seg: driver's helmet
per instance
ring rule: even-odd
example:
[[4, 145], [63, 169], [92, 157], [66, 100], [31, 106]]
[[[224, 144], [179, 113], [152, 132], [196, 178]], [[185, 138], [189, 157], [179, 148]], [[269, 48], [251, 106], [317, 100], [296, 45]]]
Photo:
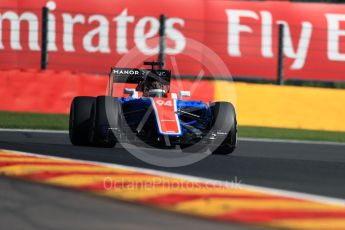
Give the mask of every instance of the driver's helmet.
[[164, 90], [163, 84], [156, 80], [152, 81], [148, 81], [144, 86], [143, 92], [143, 96], [148, 97], [165, 97], [166, 93], [165, 88]]
[[152, 74], [147, 74], [142, 82], [139, 83], [136, 89], [138, 91], [142, 91], [144, 97], [167, 97], [167, 95], [169, 91], [169, 85], [165, 85], [160, 81], [161, 79], [156, 76]]

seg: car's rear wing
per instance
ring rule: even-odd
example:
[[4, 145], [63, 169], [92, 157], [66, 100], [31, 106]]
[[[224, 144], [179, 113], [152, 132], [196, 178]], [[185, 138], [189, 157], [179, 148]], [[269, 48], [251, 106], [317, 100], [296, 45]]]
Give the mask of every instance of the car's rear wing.
[[156, 65], [160, 65], [163, 63], [155, 62], [144, 62], [145, 65], [151, 65], [152, 69], [125, 68], [111, 68], [111, 71], [109, 75], [108, 95], [112, 97], [113, 87], [113, 83], [125, 83], [138, 84], [143, 81], [146, 80], [154, 80], [152, 79], [159, 81], [164, 85], [169, 86], [170, 84], [171, 72], [170, 70], [158, 69], [154, 69], [155, 64]]
[[167, 84], [170, 83], [171, 71], [167, 70], [154, 70], [146, 69], [124, 68], [112, 68], [111, 70], [111, 74], [109, 74], [113, 76], [113, 83], [132, 83], [134, 84], [139, 83], [144, 80], [148, 78], [152, 78], [156, 79], [160, 81], [161, 80], [163, 84]]

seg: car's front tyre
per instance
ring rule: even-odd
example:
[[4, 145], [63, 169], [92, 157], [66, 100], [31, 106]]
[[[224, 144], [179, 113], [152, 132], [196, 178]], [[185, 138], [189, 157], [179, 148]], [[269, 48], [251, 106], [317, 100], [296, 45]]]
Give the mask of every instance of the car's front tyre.
[[226, 133], [220, 142], [218, 139], [218, 143], [212, 149], [213, 154], [226, 155], [231, 154], [235, 149], [237, 145], [237, 125], [236, 112], [234, 106], [229, 102], [215, 102], [211, 107], [212, 115], [213, 113], [214, 120], [212, 124], [212, 131], [216, 133]]
[[96, 146], [110, 148], [114, 147], [116, 145], [117, 141], [116, 135], [113, 133], [116, 132], [116, 129], [120, 129], [121, 118], [120, 113], [121, 115], [121, 105], [119, 101], [115, 98], [108, 96], [98, 96], [92, 108], [91, 113], [91, 128], [89, 134], [89, 138], [92, 143]]
[[88, 134], [90, 129], [91, 123], [90, 117], [91, 113], [91, 109], [96, 99], [93, 97], [79, 96], [74, 98], [71, 104], [70, 110], [69, 125], [69, 134], [70, 140], [73, 145], [83, 146], [87, 146], [91, 145]]

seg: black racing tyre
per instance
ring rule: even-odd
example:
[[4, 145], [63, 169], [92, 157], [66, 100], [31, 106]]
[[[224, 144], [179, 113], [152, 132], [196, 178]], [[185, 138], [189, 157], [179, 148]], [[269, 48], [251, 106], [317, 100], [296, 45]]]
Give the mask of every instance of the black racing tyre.
[[89, 137], [88, 135], [91, 124], [90, 119], [91, 109], [96, 99], [97, 98], [84, 96], [79, 96], [74, 98], [71, 104], [70, 110], [69, 125], [69, 134], [70, 140], [73, 145], [86, 146], [90, 145]]
[[236, 112], [234, 106], [229, 102], [215, 102], [211, 107], [211, 109], [214, 119], [212, 127], [212, 131], [217, 132], [222, 132], [227, 133], [227, 136], [219, 143], [212, 149], [213, 154], [227, 155], [232, 153], [235, 149], [237, 144], [237, 127]]
[[89, 133], [89, 138], [92, 143], [97, 146], [102, 147], [111, 148], [115, 146], [117, 142], [116, 137], [113, 132], [115, 128], [120, 128], [120, 123], [121, 105], [117, 98], [115, 98], [108, 96], [98, 96], [92, 108], [91, 115], [92, 126]]

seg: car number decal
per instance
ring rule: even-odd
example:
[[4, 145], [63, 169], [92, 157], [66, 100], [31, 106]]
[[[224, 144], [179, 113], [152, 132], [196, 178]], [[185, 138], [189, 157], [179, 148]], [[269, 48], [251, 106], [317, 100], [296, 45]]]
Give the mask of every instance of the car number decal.
[[176, 114], [177, 108], [177, 102], [175, 99], [159, 98], [151, 98], [152, 105], [155, 112], [157, 122], [160, 134], [167, 135], [180, 135], [181, 133], [180, 122], [177, 113]]

